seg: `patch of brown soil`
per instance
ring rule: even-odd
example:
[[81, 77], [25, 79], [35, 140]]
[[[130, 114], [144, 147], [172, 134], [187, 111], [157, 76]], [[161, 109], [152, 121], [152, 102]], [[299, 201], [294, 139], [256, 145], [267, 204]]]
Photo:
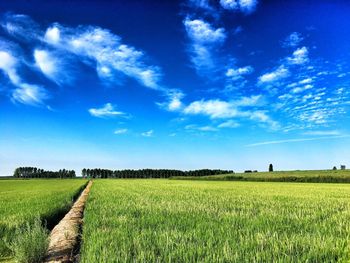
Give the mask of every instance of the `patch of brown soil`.
[[82, 223], [83, 217], [84, 207], [92, 184], [91, 180], [78, 199], [74, 204], [69, 212], [65, 216], [53, 229], [50, 235], [50, 241], [47, 256], [44, 261], [45, 263], [62, 262], [74, 262], [74, 250], [77, 246], [79, 241], [79, 230]]

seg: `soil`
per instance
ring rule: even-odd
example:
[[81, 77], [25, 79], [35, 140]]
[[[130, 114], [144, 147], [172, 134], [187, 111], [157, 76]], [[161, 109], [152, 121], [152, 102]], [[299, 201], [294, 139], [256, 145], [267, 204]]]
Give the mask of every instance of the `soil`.
[[76, 260], [75, 250], [79, 247], [81, 226], [83, 222], [83, 216], [85, 204], [93, 181], [90, 181], [78, 199], [74, 204], [71, 209], [57, 225], [52, 229], [50, 236], [50, 241], [47, 256], [44, 261], [45, 263], [62, 262], [75, 262]]

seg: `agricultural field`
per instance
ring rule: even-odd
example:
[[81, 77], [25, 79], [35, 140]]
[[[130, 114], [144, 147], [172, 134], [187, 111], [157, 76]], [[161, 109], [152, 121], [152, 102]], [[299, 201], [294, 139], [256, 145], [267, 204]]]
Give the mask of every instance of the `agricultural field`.
[[86, 180], [76, 180], [72, 179], [66, 180], [53, 179], [47, 180], [36, 179], [34, 180], [0, 180], [0, 255], [0, 262], [10, 258], [10, 252], [8, 245], [15, 236], [15, 230], [28, 223], [32, 222], [38, 217], [42, 221], [46, 221], [49, 228], [56, 223], [56, 220], [70, 208], [73, 198], [79, 193], [81, 188], [86, 184]]
[[240, 262], [348, 262], [350, 258], [350, 184], [330, 184], [262, 182], [231, 182], [148, 179], [141, 180], [135, 179], [105, 180], [95, 180], [85, 210], [80, 262]]
[[225, 181], [245, 181], [280, 182], [303, 182], [326, 183], [350, 183], [350, 170], [310, 170], [306, 171], [300, 170], [295, 171], [286, 171], [264, 172], [243, 173], [239, 173], [220, 175], [216, 175], [196, 177], [174, 177], [171, 179], [186, 180], [190, 179], [193, 180], [202, 180]]

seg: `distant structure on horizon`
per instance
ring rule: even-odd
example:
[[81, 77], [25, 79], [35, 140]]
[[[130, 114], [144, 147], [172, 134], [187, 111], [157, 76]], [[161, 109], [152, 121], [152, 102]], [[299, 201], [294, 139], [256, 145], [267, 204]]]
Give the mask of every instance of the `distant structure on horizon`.
[[273, 165], [271, 163], [269, 166], [269, 172], [273, 172]]
[[346, 168], [346, 166], [345, 165], [341, 165], [340, 168], [341, 170], [345, 170]]

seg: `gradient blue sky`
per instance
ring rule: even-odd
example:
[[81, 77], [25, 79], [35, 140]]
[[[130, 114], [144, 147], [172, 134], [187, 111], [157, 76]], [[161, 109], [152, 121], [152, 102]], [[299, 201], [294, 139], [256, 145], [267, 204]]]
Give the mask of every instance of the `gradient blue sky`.
[[350, 103], [350, 4], [346, 1], [323, 0], [307, 1], [222, 0], [146, 1], [13, 1], [0, 1], [0, 175], [10, 175], [17, 166], [34, 166], [54, 170], [62, 168], [75, 169], [100, 167], [113, 169], [136, 168], [174, 168], [179, 169], [218, 168], [239, 171], [246, 169], [266, 170], [270, 161], [278, 169], [321, 169], [350, 163], [349, 111]]

